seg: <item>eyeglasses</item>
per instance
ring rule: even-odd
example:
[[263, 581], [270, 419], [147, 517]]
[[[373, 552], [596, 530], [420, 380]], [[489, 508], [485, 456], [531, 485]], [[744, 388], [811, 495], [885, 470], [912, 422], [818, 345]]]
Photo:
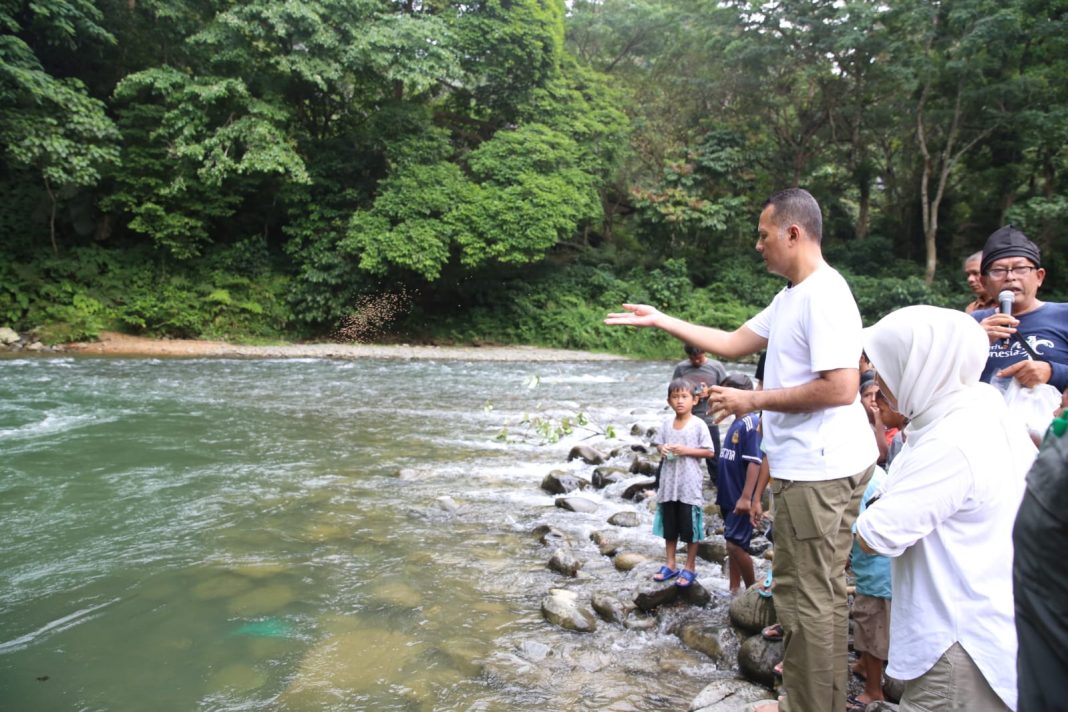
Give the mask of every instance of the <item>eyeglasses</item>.
[[1009, 268], [998, 267], [1000, 268], [991, 268], [987, 270], [986, 274], [991, 277], [997, 279], [1005, 278], [1010, 272], [1015, 276], [1022, 277], [1039, 268], [1032, 266], [1022, 265]]

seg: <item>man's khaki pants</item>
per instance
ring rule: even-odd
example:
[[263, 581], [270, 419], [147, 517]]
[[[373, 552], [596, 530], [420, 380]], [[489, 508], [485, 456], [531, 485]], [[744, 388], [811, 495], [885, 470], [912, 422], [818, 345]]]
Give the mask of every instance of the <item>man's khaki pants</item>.
[[774, 480], [772, 486], [775, 504], [775, 554], [773, 565], [775, 609], [784, 629], [783, 681], [786, 697], [780, 708], [783, 712], [844, 712], [848, 690], [848, 615], [845, 569], [852, 544], [852, 528], [857, 516], [861, 498], [874, 469], [874, 464], [853, 476], [818, 482]]
[[[901, 712], [1009, 712], [1010, 708], [998, 697], [969, 654], [959, 643], [954, 643], [939, 659], [932, 668], [917, 679], [906, 681], [900, 707]], [[1013, 661], [1006, 661], [1010, 666]]]

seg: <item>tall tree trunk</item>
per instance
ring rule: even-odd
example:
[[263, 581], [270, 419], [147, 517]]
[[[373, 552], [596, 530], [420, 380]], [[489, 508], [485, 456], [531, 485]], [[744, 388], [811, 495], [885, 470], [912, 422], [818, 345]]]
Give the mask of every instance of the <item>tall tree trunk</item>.
[[50, 182], [46, 176], [44, 182], [50, 201], [50, 214], [49, 223], [51, 244], [54, 256], [58, 257], [58, 248], [56, 238], [56, 231], [55, 227], [57, 208], [57, 202], [56, 197], [51, 187]]

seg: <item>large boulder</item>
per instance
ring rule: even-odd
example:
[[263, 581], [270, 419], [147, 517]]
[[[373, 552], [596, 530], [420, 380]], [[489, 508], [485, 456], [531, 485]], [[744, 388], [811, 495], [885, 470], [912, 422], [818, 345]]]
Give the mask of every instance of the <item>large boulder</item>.
[[9, 327], [0, 327], [0, 345], [8, 346], [19, 341], [20, 337], [18, 333]]
[[652, 611], [663, 605], [674, 602], [679, 597], [679, 590], [672, 580], [664, 583], [651, 581], [640, 586], [634, 596], [633, 601], [636, 607], [643, 611]]
[[593, 448], [585, 445], [575, 445], [568, 454], [567, 460], [582, 459], [586, 464], [593, 465], [602, 465], [605, 461], [605, 456]]
[[541, 488], [551, 494], [566, 494], [577, 490], [581, 490], [589, 487], [590, 483], [585, 479], [564, 470], [553, 470], [545, 476], [541, 483]]
[[777, 618], [774, 605], [774, 597], [765, 597], [760, 595], [760, 589], [754, 586], [747, 589], [731, 601], [729, 608], [729, 616], [731, 623], [747, 634], [759, 633], [762, 629], [776, 622]]
[[741, 645], [738, 652], [738, 664], [741, 674], [747, 679], [758, 684], [773, 688], [777, 681], [773, 667], [782, 660], [784, 646], [782, 641], [768, 641], [762, 635], [758, 634], [749, 637]]
[[658, 463], [647, 458], [639, 457], [635, 457], [632, 461], [629, 469], [631, 473], [640, 474], [648, 476], [655, 476], [658, 468]]
[[562, 589], [551, 589], [541, 602], [541, 608], [543, 615], [547, 621], [564, 629], [579, 632], [593, 632], [596, 628], [596, 619], [592, 610], [579, 602], [578, 596], [575, 592]]

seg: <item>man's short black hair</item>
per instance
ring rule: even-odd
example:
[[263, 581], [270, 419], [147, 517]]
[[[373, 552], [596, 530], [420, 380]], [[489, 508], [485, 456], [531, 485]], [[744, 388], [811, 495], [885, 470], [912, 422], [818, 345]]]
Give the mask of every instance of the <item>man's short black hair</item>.
[[809, 236], [818, 242], [822, 241], [822, 214], [818, 202], [809, 192], [800, 188], [792, 188], [775, 193], [764, 203], [764, 208], [774, 206], [774, 221], [780, 228], [792, 224], [799, 225]]
[[686, 343], [684, 346], [684, 351], [688, 356], [692, 356], [704, 353], [702, 349], [692, 344]]

